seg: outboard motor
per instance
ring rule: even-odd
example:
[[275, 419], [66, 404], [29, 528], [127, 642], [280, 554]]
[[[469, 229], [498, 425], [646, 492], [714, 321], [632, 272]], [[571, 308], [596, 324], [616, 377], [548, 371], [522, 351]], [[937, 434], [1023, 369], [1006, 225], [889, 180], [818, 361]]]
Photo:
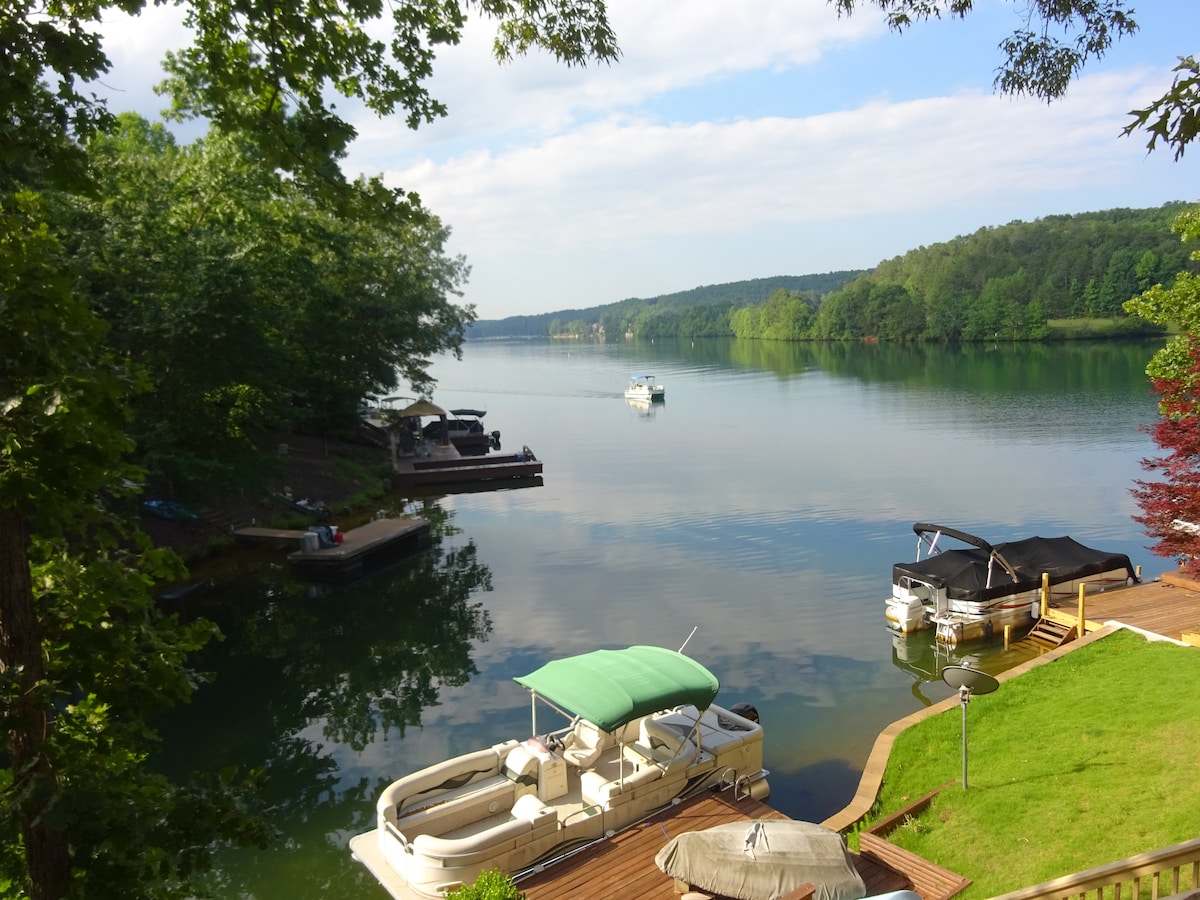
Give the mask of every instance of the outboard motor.
[[734, 713], [752, 722], [759, 723], [759, 714], [756, 708], [752, 704], [744, 702], [739, 702], [730, 706], [730, 712]]

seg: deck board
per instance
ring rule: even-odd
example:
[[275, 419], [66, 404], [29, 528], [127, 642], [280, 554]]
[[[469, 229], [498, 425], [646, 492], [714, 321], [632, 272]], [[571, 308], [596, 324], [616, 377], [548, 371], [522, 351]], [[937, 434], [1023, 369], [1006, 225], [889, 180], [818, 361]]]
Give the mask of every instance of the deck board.
[[[1200, 620], [1200, 584], [1181, 577], [1177, 573], [1167, 572], [1157, 580], [1115, 590], [1086, 594], [1084, 614], [1090, 631], [1098, 630], [1106, 622], [1115, 621], [1139, 629], [1179, 640], [1183, 631], [1195, 629]], [[1077, 618], [1077, 603], [1061, 600], [1051, 610], [1057, 620], [1074, 622]]]
[[[672, 880], [656, 867], [654, 857], [670, 839], [685, 832], [698, 831], [724, 823], [757, 819], [788, 819], [785, 815], [752, 798], [734, 799], [729, 791], [706, 792], [674, 808], [667, 810], [564, 861], [520, 881], [517, 886], [529, 900], [556, 900], [567, 897], [589, 900], [679, 900]], [[908, 888], [907, 879], [891, 870], [852, 854], [870, 894], [883, 893]]]

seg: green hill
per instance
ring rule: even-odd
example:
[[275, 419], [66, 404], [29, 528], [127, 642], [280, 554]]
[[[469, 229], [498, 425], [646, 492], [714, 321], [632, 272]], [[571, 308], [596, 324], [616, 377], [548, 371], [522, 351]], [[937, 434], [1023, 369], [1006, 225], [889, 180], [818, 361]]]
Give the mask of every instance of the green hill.
[[722, 336], [777, 340], [933, 340], [937, 341], [1036, 340], [1068, 334], [1050, 324], [1060, 320], [1092, 323], [1071, 335], [1148, 333], [1157, 329], [1142, 320], [1126, 318], [1121, 304], [1154, 284], [1170, 284], [1178, 272], [1197, 268], [1171, 227], [1174, 220], [1189, 204], [1177, 202], [1150, 209], [1121, 209], [1056, 216], [989, 227], [883, 261], [870, 271], [844, 271], [804, 276], [784, 276], [708, 286], [647, 299], [632, 298], [603, 306], [476, 322], [467, 337], [632, 334], [640, 338]]
[[[524, 336], [546, 337], [551, 333], [550, 324], [556, 320], [564, 326], [573, 322], [602, 325], [606, 334], [623, 334], [634, 329], [639, 319], [646, 323], [665, 315], [689, 320], [698, 325], [723, 321], [722, 333], [728, 336], [728, 317], [731, 309], [764, 303], [777, 290], [792, 291], [818, 299], [864, 273], [864, 269], [798, 276], [777, 276], [723, 284], [704, 286], [651, 298], [630, 298], [609, 304], [582, 309], [563, 309], [536, 315], [518, 316], [495, 320], [479, 320], [466, 332], [469, 339]], [[707, 331], [695, 331], [688, 336], [699, 336]]]

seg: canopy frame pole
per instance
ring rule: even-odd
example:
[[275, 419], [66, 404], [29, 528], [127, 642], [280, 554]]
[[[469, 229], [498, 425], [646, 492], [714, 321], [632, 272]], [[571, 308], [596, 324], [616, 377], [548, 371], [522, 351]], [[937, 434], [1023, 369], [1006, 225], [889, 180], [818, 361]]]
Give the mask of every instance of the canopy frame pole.
[[689, 634], [677, 652], [683, 653], [684, 649], [698, 630], [698, 625], [693, 627], [692, 631]]

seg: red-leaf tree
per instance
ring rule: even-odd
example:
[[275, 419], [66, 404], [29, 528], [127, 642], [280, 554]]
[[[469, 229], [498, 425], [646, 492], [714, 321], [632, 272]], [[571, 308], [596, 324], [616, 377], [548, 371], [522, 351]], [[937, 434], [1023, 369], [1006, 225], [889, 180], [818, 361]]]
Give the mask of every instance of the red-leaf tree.
[[[1181, 333], [1155, 354], [1146, 371], [1159, 398], [1160, 421], [1150, 430], [1163, 455], [1141, 461], [1144, 469], [1159, 476], [1161, 480], [1137, 481], [1131, 491], [1143, 513], [1135, 518], [1157, 542], [1150, 549], [1159, 556], [1179, 558], [1186, 573], [1200, 578], [1200, 278], [1183, 271], [1169, 289], [1159, 284], [1125, 304], [1125, 311], [1177, 329]], [[1185, 241], [1200, 239], [1200, 211], [1193, 209], [1181, 215], [1173, 226]], [[1200, 261], [1200, 251], [1192, 251], [1191, 258]]]
[[1190, 334], [1186, 339], [1186, 369], [1173, 377], [1154, 377], [1151, 382], [1160, 399], [1160, 420], [1150, 430], [1163, 455], [1142, 460], [1143, 469], [1159, 476], [1160, 480], [1148, 481], [1138, 480], [1131, 491], [1142, 511], [1135, 519], [1145, 527], [1147, 535], [1158, 540], [1150, 548], [1155, 555], [1179, 558], [1185, 570], [1192, 576], [1200, 577], [1200, 398], [1195, 387], [1200, 383], [1200, 337]]

